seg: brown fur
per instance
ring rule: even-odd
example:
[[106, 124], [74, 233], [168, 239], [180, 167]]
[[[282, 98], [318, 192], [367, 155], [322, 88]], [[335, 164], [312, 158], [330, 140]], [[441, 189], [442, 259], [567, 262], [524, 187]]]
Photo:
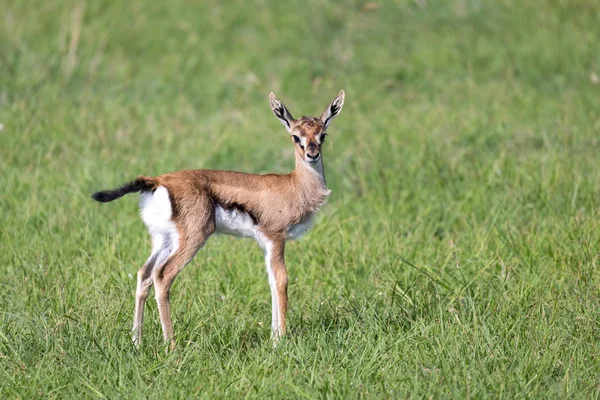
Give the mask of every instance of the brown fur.
[[246, 212], [256, 219], [259, 229], [265, 233], [283, 232], [309, 215], [316, 212], [328, 194], [326, 187], [312, 171], [296, 169], [293, 173], [282, 175], [271, 174], [259, 175], [231, 171], [211, 170], [188, 170], [175, 172], [148, 179], [154, 182], [155, 187], [164, 186], [168, 189], [171, 199], [175, 221], [188, 218], [188, 214], [193, 208], [198, 196], [208, 195], [214, 204], [205, 212], [214, 213], [214, 206], [220, 205], [224, 208], [234, 207]]
[[179, 235], [177, 249], [160, 262], [154, 254], [138, 272], [134, 324], [134, 341], [139, 345], [144, 305], [150, 288], [154, 283], [164, 338], [174, 348], [173, 330], [170, 315], [170, 288], [176, 276], [194, 256], [216, 229], [215, 210], [217, 206], [227, 209], [234, 208], [251, 216], [257, 228], [270, 242], [270, 250], [266, 252], [275, 283], [271, 293], [277, 301], [277, 325], [274, 329], [275, 338], [285, 333], [288, 302], [287, 291], [287, 271], [284, 259], [285, 242], [292, 227], [313, 216], [324, 202], [329, 192], [326, 186], [321, 151], [326, 127], [332, 118], [340, 112], [345, 93], [341, 91], [320, 118], [304, 116], [295, 120], [281, 102], [271, 93], [270, 100], [273, 111], [290, 133], [296, 150], [296, 166], [293, 172], [282, 175], [274, 174], [260, 175], [218, 170], [187, 170], [169, 173], [155, 177], [139, 177], [132, 183], [116, 191], [99, 192], [100, 196], [92, 196], [99, 201], [111, 201], [127, 193], [138, 190], [155, 190], [163, 185], [167, 189], [172, 208], [172, 219]]

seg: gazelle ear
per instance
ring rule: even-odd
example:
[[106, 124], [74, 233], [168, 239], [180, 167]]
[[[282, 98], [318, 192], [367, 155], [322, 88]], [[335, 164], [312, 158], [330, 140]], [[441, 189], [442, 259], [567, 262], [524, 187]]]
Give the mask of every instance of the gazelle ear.
[[285, 126], [288, 131], [290, 131], [292, 122], [294, 121], [294, 119], [283, 103], [275, 96], [272, 91], [269, 95], [270, 105], [273, 112], [280, 122]]
[[321, 119], [324, 125], [327, 127], [333, 118], [339, 114], [344, 104], [345, 94], [344, 90], [341, 90], [339, 93], [332, 101], [326, 109], [321, 116]]

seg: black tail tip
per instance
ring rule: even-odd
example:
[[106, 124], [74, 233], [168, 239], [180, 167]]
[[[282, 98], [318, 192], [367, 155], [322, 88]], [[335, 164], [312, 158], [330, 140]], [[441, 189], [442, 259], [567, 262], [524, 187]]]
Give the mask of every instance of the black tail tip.
[[97, 192], [91, 195], [91, 198], [96, 201], [104, 203], [113, 201], [122, 197], [127, 194], [137, 192], [144, 190], [148, 190], [152, 188], [154, 184], [152, 178], [139, 177], [134, 181], [128, 182], [115, 189], [111, 190], [106, 190]]
[[91, 197], [93, 200], [104, 203], [109, 202], [114, 199], [108, 193], [104, 191], [100, 191], [92, 194]]

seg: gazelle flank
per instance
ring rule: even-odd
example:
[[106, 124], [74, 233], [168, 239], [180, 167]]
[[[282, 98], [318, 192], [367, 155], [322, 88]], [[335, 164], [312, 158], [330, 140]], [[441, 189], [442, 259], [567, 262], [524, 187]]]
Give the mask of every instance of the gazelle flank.
[[154, 286], [164, 339], [174, 349], [175, 343], [170, 313], [170, 290], [176, 276], [192, 259], [213, 233], [217, 233], [254, 238], [264, 251], [272, 300], [272, 334], [275, 341], [286, 332], [286, 323], [288, 275], [284, 258], [286, 240], [298, 238], [309, 229], [317, 212], [329, 194], [325, 179], [322, 150], [329, 124], [343, 107], [345, 94], [342, 90], [319, 117], [302, 117], [294, 119], [284, 104], [270, 92], [269, 98], [272, 111], [288, 131], [295, 150], [295, 169], [289, 174], [271, 174], [261, 175], [219, 170], [187, 170], [169, 173], [155, 177], [142, 176], [113, 190], [100, 191], [91, 196], [98, 202], [110, 202], [130, 193], [141, 192], [140, 201], [141, 216], [152, 237], [152, 254], [138, 272], [133, 327], [133, 341], [138, 347], [141, 343], [141, 337], [144, 307], [150, 288]]

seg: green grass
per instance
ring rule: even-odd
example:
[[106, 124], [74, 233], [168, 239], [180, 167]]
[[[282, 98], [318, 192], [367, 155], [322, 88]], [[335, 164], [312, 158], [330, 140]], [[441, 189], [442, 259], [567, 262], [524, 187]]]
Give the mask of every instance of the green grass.
[[[600, 253], [600, 51], [600, 11], [595, 0], [494, 1], [478, 0], [383, 1], [367, 11], [361, 2], [245, 2], [45, 1], [36, 3], [7, 0], [0, 11], [0, 281], [0, 397], [5, 398], [188, 398], [193, 397], [386, 398], [596, 398], [600, 396], [600, 277], [597, 266]], [[143, 349], [136, 351], [130, 340], [136, 272], [150, 253], [149, 237], [138, 215], [136, 195], [108, 205], [95, 204], [88, 195], [137, 176], [190, 168], [213, 168], [286, 173], [293, 168], [292, 145], [269, 108], [267, 94], [274, 90], [295, 116], [319, 113], [341, 88], [346, 90], [346, 106], [332, 125], [325, 155], [327, 178], [332, 194], [309, 235], [286, 246], [290, 285], [289, 335], [275, 351], [269, 339], [270, 295], [261, 251], [254, 242], [215, 236], [175, 281], [172, 298], [177, 351], [165, 354], [155, 302], [148, 301]]]

